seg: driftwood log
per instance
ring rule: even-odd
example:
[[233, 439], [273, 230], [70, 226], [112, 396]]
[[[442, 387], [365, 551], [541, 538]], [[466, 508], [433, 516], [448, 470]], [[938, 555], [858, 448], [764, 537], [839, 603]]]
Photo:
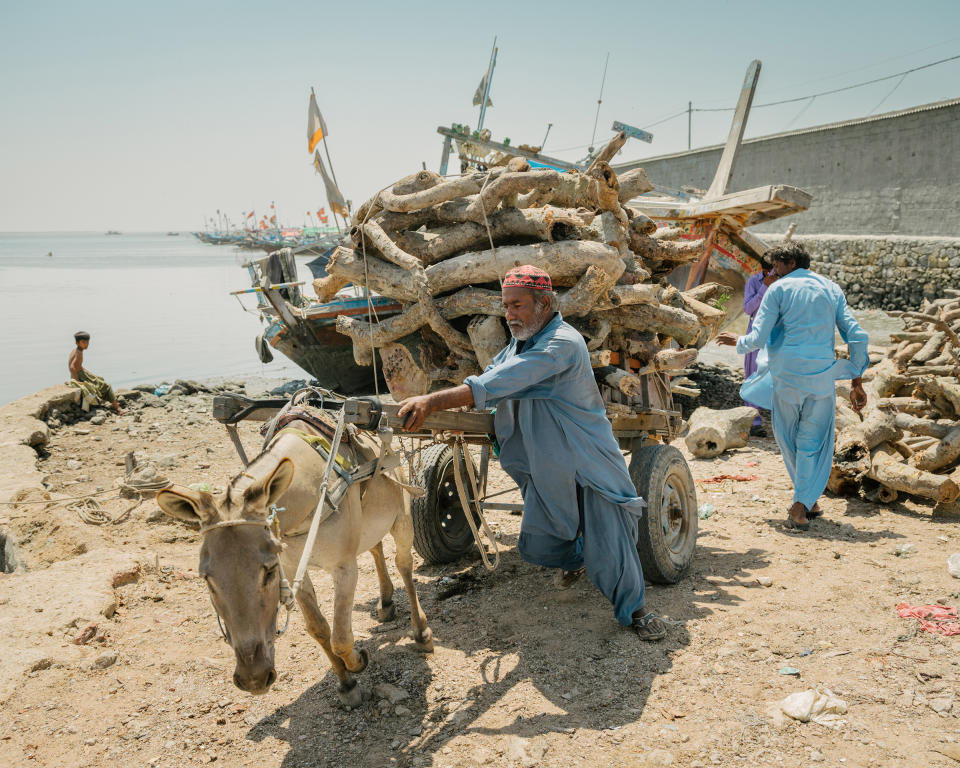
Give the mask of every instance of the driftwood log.
[[711, 283], [684, 293], [658, 279], [678, 265], [700, 260], [712, 245], [706, 239], [663, 230], [632, 201], [654, 188], [641, 168], [618, 175], [609, 164], [627, 138], [621, 132], [602, 148], [586, 171], [561, 172], [532, 168], [526, 159], [515, 157], [489, 170], [446, 180], [431, 171], [418, 171], [379, 191], [355, 210], [347, 244], [335, 249], [327, 266], [328, 276], [313, 282], [319, 299], [327, 300], [351, 282], [399, 303], [403, 310], [384, 319], [340, 316], [336, 329], [350, 338], [357, 363], [371, 366], [379, 349], [385, 381], [396, 398], [460, 382], [471, 372], [482, 370], [509, 339], [498, 286], [508, 270], [529, 263], [549, 272], [558, 298], [558, 310], [585, 336], [598, 383], [619, 395], [610, 402], [623, 403], [645, 394], [643, 376], [676, 373], [696, 359], [698, 349], [717, 333], [726, 313], [716, 305], [731, 289]]
[[712, 458], [731, 448], [743, 447], [747, 443], [750, 427], [758, 413], [757, 409], [747, 406], [724, 410], [717, 410], [704, 407], [697, 408], [690, 417], [687, 433], [684, 439], [688, 449], [696, 458]]

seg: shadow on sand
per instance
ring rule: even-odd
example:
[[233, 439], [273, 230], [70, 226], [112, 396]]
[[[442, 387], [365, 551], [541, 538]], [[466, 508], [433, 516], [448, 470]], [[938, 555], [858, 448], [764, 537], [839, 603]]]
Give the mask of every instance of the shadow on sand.
[[420, 572], [447, 576], [419, 589], [436, 637], [437, 654], [422, 657], [404, 639], [409, 630], [405, 606], [398, 601], [398, 617], [364, 643], [371, 654], [371, 665], [360, 682], [367, 694], [379, 683], [390, 683], [410, 693], [398, 708], [370, 695], [356, 711], [343, 710], [336, 696], [336, 680], [331, 672], [289, 704], [274, 711], [251, 728], [246, 738], [256, 741], [269, 737], [288, 743], [282, 766], [353, 765], [431, 765], [434, 755], [454, 738], [476, 734], [529, 737], [550, 732], [613, 728], [635, 722], [644, 711], [653, 681], [671, 668], [673, 654], [691, 643], [686, 624], [714, 613], [714, 607], [740, 602], [727, 588], [753, 581], [748, 572], [768, 565], [766, 551], [727, 552], [700, 545], [690, 574], [676, 586], [648, 585], [646, 605], [667, 619], [670, 628], [667, 641], [645, 644], [615, 622], [609, 604], [585, 578], [567, 593], [554, 592], [551, 572], [523, 563], [515, 549], [505, 550], [500, 568], [491, 574], [479, 566], [424, 567]]

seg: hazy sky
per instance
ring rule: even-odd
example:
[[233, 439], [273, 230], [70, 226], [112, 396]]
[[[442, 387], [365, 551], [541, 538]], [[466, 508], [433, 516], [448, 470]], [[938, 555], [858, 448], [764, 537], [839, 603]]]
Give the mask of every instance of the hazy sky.
[[[180, 2], [29, 1], [0, 5], [0, 231], [196, 229], [219, 207], [238, 219], [241, 209], [265, 212], [273, 199], [285, 223], [302, 224], [305, 210], [327, 205], [306, 150], [306, 107], [313, 85], [330, 132], [330, 149], [343, 192], [355, 205], [390, 182], [421, 167], [438, 168], [442, 141], [434, 129], [450, 122], [478, 123], [471, 97], [485, 70], [495, 34], [500, 48], [486, 124], [497, 139], [539, 144], [550, 121], [554, 123], [544, 152], [572, 160], [582, 157], [591, 137], [605, 55], [611, 54], [596, 140], [605, 141], [613, 119], [643, 127], [687, 108], [733, 106], [750, 59], [764, 63], [755, 103], [800, 96], [880, 77], [960, 53], [960, 2], [851, 1], [763, 2], [582, 2], [371, 2]], [[813, 101], [754, 110], [747, 137], [869, 114], [898, 82], [893, 80]], [[959, 60], [909, 75], [877, 110], [881, 112], [960, 95]], [[617, 161], [686, 149], [686, 116], [653, 127], [654, 144], [629, 143]], [[730, 113], [696, 113], [693, 117], [693, 146], [723, 142]]]

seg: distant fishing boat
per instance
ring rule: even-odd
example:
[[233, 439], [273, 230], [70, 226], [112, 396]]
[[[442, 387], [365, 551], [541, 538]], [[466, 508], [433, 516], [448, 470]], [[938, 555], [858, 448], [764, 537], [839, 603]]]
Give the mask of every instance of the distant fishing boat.
[[180, 232], [170, 231], [165, 234], [168, 236], [179, 236], [180, 234]]
[[105, 233], [107, 235], [121, 235], [122, 233], [118, 231], [112, 230], [110, 230]]

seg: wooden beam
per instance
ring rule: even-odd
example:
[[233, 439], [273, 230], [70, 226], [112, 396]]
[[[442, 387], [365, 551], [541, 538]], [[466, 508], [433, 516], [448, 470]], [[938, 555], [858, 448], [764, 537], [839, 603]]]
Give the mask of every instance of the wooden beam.
[[523, 157], [542, 164], [566, 170], [576, 169], [581, 171], [585, 169], [584, 165], [561, 160], [490, 140], [475, 138], [467, 134], [457, 132], [449, 128], [437, 127], [437, 132], [441, 135], [457, 141], [470, 143], [487, 149], [499, 151], [506, 154]]
[[727, 140], [714, 178], [707, 192], [705, 199], [712, 199], [720, 197], [726, 193], [733, 170], [737, 152], [741, 144], [760, 72], [761, 64], [760, 60], [753, 60], [748, 67]]
[[724, 195], [711, 200], [680, 202], [673, 200], [657, 200], [645, 198], [633, 204], [652, 218], [696, 219], [713, 214], [717, 214], [740, 219], [762, 212], [769, 220], [806, 210], [812, 200], [812, 195], [798, 188], [786, 185], [767, 185]]

